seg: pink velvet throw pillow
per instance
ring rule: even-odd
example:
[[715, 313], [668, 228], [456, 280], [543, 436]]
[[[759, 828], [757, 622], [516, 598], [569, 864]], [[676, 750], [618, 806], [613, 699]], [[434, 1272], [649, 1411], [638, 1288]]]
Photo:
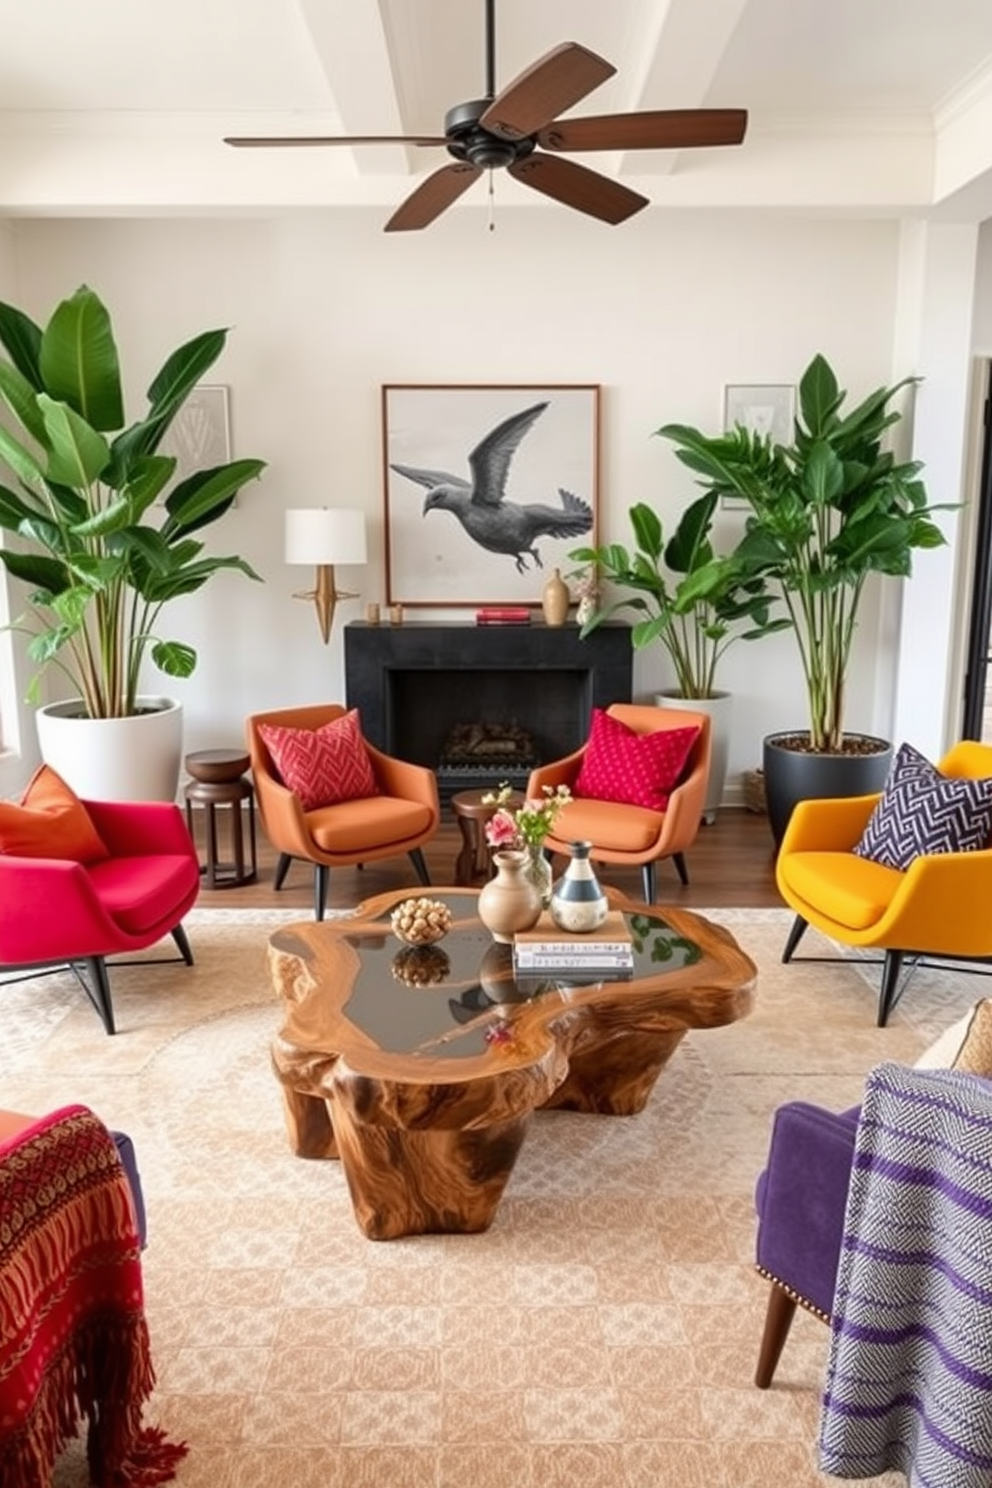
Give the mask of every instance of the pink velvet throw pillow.
[[594, 709], [589, 740], [573, 793], [578, 797], [636, 805], [661, 812], [667, 809], [670, 793], [679, 782], [691, 750], [699, 734], [698, 725], [639, 734], [602, 709]]
[[369, 797], [379, 793], [368, 752], [361, 734], [357, 709], [353, 709], [316, 729], [299, 728], [259, 723], [259, 730], [283, 782], [299, 799], [305, 811], [345, 801]]

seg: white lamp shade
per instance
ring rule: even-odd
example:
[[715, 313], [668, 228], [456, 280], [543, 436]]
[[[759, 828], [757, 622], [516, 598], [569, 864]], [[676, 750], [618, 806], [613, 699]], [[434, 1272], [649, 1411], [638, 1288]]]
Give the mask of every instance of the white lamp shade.
[[324, 565], [359, 565], [367, 563], [367, 550], [364, 512], [353, 509], [317, 508], [313, 509], [290, 509], [285, 512], [285, 560], [287, 564]]

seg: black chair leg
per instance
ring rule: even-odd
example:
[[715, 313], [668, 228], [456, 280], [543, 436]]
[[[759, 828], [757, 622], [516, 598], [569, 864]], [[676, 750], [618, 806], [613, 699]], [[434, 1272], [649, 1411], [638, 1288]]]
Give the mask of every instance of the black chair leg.
[[315, 864], [314, 883], [314, 911], [316, 921], [324, 920], [329, 880], [329, 867], [324, 864]]
[[755, 1385], [764, 1390], [770, 1387], [795, 1314], [797, 1303], [777, 1282], [771, 1284], [763, 1333], [755, 1375]]
[[884, 959], [877, 1015], [877, 1027], [885, 1027], [888, 1017], [897, 999], [896, 990], [902, 968], [905, 952], [897, 950], [886, 950]]
[[683, 886], [688, 886], [689, 880], [687, 867], [684, 856], [681, 852], [672, 855], [672, 860], [674, 864], [680, 880]]
[[174, 941], [186, 965], [191, 967], [194, 963], [192, 949], [183, 925], [179, 923], [171, 932]]
[[284, 853], [280, 853], [277, 862], [274, 875], [274, 889], [277, 891], [281, 889], [292, 861], [291, 855]]
[[808, 922], [802, 917], [797, 915], [790, 930], [781, 958], [783, 964], [788, 964], [808, 926]]
[[645, 903], [650, 904], [655, 903], [656, 887], [655, 863], [651, 861], [642, 865], [642, 895]]
[[112, 1035], [116, 1032], [107, 965], [104, 957], [100, 956], [86, 957], [84, 963], [88, 973], [87, 977], [79, 977], [86, 992], [101, 1018], [107, 1034]]
[[424, 886], [430, 886], [430, 878], [426, 863], [421, 849], [419, 848], [410, 851], [409, 856], [420, 882]]

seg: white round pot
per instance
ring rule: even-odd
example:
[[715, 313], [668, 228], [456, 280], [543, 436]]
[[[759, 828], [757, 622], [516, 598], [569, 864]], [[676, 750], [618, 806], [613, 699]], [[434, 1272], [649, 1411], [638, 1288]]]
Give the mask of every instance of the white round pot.
[[117, 801], [176, 800], [182, 759], [182, 704], [167, 697], [143, 696], [136, 701], [143, 712], [122, 719], [90, 719], [81, 714], [78, 700], [48, 704], [36, 711], [38, 741], [42, 757], [83, 799]]
[[655, 695], [657, 705], [708, 714], [711, 724], [711, 762], [704, 808], [704, 819], [707, 824], [712, 824], [722, 800], [728, 767], [731, 730], [732, 694], [720, 691], [709, 698], [684, 698], [681, 694], [664, 691]]

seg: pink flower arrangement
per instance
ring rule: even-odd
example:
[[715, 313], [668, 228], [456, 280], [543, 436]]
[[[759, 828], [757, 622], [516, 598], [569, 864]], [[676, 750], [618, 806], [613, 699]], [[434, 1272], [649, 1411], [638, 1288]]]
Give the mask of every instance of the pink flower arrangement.
[[543, 797], [527, 799], [519, 809], [513, 810], [507, 805], [513, 793], [510, 784], [502, 783], [496, 792], [491, 792], [483, 797], [484, 804], [493, 804], [498, 808], [487, 823], [485, 829], [486, 841], [490, 847], [497, 850], [541, 847], [559, 812], [572, 798], [568, 786], [543, 787]]

